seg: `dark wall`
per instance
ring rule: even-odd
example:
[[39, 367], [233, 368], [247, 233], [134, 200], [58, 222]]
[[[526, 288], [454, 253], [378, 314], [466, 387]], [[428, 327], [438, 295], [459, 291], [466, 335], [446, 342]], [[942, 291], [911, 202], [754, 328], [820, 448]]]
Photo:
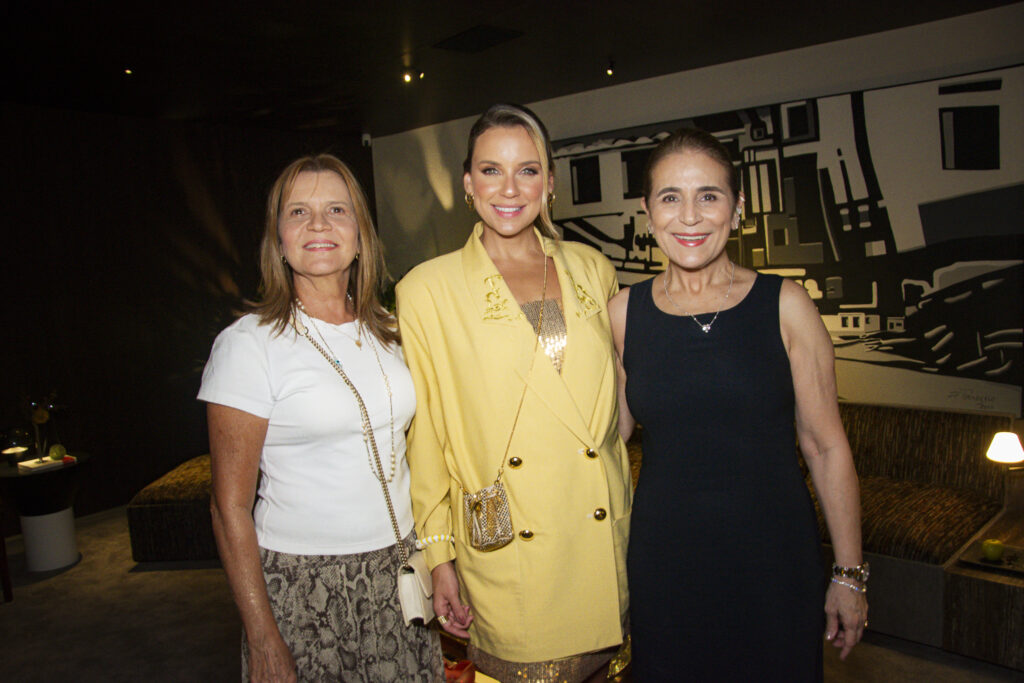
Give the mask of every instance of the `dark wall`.
[[[255, 297], [258, 278], [256, 256], [267, 189], [283, 166], [298, 156], [327, 150], [349, 162], [372, 198], [372, 156], [357, 137], [156, 121], [0, 104], [5, 173], [1, 184], [3, 233], [0, 251], [4, 330], [0, 344], [0, 430], [16, 425], [30, 428], [26, 403], [55, 391], [61, 408], [53, 419], [68, 450], [92, 453], [76, 502], [76, 513], [86, 514], [126, 503], [139, 489], [183, 461], [208, 450], [204, 407], [194, 399], [214, 335], [231, 320], [243, 297]], [[13, 534], [13, 518], [8, 508], [3, 530]]]

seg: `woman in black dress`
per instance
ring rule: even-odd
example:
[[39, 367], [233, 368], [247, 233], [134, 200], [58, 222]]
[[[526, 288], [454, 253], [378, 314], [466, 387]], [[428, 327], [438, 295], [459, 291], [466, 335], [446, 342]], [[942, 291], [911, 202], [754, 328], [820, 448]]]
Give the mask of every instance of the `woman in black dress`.
[[[725, 249], [731, 231], [738, 228], [744, 205], [737, 174], [722, 143], [703, 131], [683, 128], [653, 150], [645, 174], [643, 205], [650, 218], [649, 229], [670, 262], [664, 273], [620, 293], [608, 303], [620, 363], [620, 430], [627, 439], [637, 419], [643, 426], [644, 463], [634, 503], [628, 565], [630, 583], [634, 678], [643, 681], [714, 680], [822, 680], [821, 632], [840, 649], [843, 659], [860, 639], [866, 623], [866, 564], [862, 564], [858, 481], [838, 411], [831, 340], [806, 290], [795, 282], [745, 269], [730, 261]], [[836, 550], [832, 581], [825, 580], [813, 506], [794, 450], [797, 435]]]

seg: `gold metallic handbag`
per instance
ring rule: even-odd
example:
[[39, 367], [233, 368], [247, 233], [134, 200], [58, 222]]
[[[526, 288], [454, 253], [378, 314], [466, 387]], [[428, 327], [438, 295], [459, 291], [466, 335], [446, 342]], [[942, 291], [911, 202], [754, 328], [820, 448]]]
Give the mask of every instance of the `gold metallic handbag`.
[[474, 493], [464, 492], [463, 500], [469, 543], [475, 548], [482, 551], [490, 551], [506, 546], [513, 538], [513, 529], [507, 497], [504, 487], [499, 479], [493, 484]]
[[[507, 495], [501, 481], [505, 464], [528, 386], [524, 381], [524, 388], [518, 405], [510, 434], [497, 476], [493, 484], [472, 493], [463, 488], [463, 502], [467, 536], [472, 547], [482, 551], [492, 551], [508, 545], [513, 540], [514, 532]], [[527, 378], [531, 374], [543, 327], [543, 313], [546, 296], [547, 274], [547, 259], [545, 255], [544, 272], [540, 311], [536, 332], [535, 345]]]

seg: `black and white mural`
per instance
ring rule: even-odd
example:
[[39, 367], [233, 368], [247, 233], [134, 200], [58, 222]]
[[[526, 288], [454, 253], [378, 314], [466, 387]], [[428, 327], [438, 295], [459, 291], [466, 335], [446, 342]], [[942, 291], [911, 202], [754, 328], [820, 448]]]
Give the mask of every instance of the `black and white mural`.
[[556, 142], [556, 171], [561, 191], [555, 201], [554, 218], [566, 238], [592, 244], [613, 261], [625, 286], [663, 270], [665, 258], [644, 228], [647, 220], [640, 207], [642, 173], [648, 153], [668, 132], [685, 124], [700, 127], [720, 137], [738, 161], [746, 200], [742, 226], [727, 245], [731, 257], [745, 267], [786, 276], [802, 284], [817, 304], [835, 345], [840, 398], [851, 401], [1013, 414], [1021, 414], [1024, 243], [1024, 66], [714, 114]]

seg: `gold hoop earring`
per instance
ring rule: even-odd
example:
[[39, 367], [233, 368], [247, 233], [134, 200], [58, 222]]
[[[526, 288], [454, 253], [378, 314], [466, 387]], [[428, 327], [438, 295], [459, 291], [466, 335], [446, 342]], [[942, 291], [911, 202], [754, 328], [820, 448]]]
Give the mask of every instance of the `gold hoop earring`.
[[282, 254], [280, 258], [283, 265], [287, 266], [289, 265], [286, 259], [285, 255]]
[[465, 201], [467, 205], [470, 210], [474, 209], [474, 196], [469, 193], [465, 193]]
[[550, 213], [552, 211], [554, 202], [556, 198], [556, 194], [552, 192], [547, 195], [547, 205]]

